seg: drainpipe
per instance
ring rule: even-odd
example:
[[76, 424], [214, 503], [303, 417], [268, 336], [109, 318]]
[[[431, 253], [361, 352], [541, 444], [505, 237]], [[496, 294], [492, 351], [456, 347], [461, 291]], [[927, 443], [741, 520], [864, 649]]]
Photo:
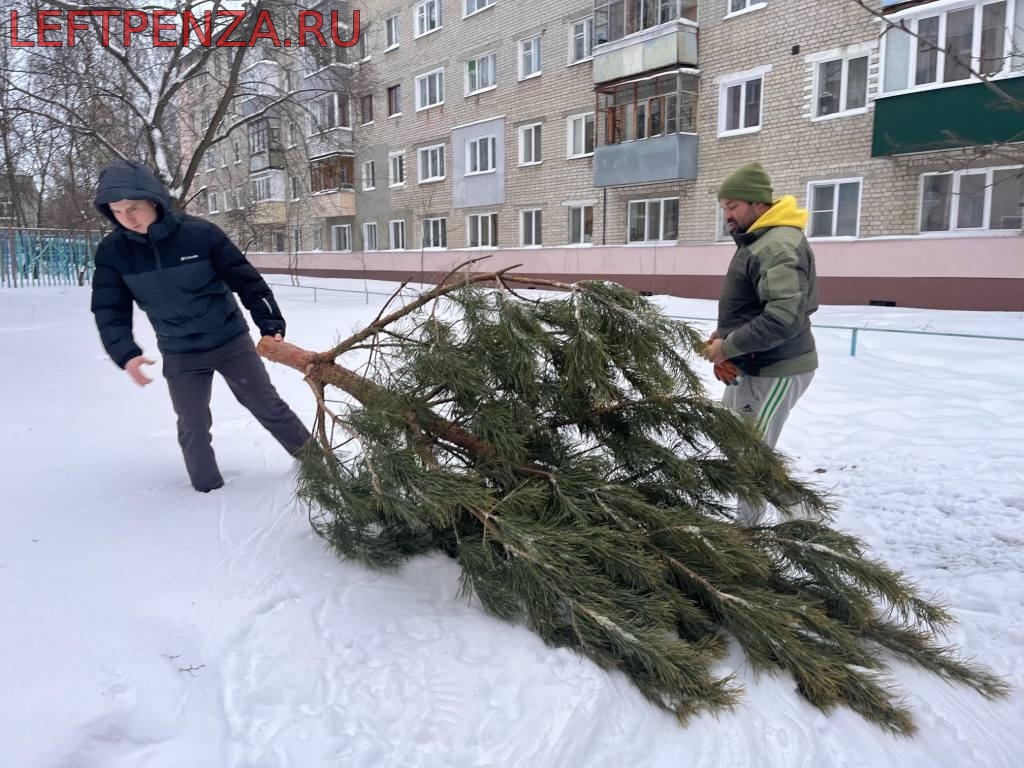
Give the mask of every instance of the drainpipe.
[[602, 217], [602, 246], [606, 245], [607, 219], [606, 212], [607, 214], [607, 187], [603, 187]]

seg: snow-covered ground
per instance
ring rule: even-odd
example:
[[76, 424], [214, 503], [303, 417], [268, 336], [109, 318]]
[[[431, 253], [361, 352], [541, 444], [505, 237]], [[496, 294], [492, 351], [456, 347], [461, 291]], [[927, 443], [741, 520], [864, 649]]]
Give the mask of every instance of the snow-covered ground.
[[[873, 552], [940, 596], [960, 622], [948, 639], [1013, 682], [1011, 698], [994, 702], [898, 664], [895, 672], [921, 727], [916, 739], [888, 736], [846, 709], [825, 715], [801, 701], [787, 676], [754, 678], [741, 657], [724, 666], [746, 684], [746, 697], [732, 714], [699, 717], [685, 729], [646, 702], [628, 681], [566, 651], [547, 648], [529, 630], [500, 623], [457, 596], [457, 564], [442, 556], [415, 561], [398, 573], [376, 573], [336, 559], [313, 534], [292, 497], [293, 462], [234, 400], [219, 379], [214, 390], [215, 446], [229, 484], [208, 496], [191, 491], [180, 460], [169, 399], [162, 381], [140, 390], [106, 360], [93, 325], [86, 288], [0, 290], [0, 765], [4, 768], [213, 768], [442, 767], [615, 768], [644, 766], [1018, 768], [1024, 760], [1024, 342], [864, 332], [851, 358], [849, 331], [818, 329], [822, 368], [782, 435], [780, 448], [843, 504], [837, 525], [866, 539]], [[319, 350], [374, 316], [385, 296], [329, 293], [282, 287], [275, 289], [289, 321], [289, 339]], [[816, 322], [1024, 337], [1024, 315], [826, 306]], [[274, 365], [270, 373], [285, 397], [305, 419], [313, 416], [313, 395], [296, 372]], [[713, 302], [665, 299], [674, 314], [711, 317]], [[157, 353], [149, 325], [140, 315], [137, 336], [151, 357]], [[361, 289], [361, 282], [303, 280], [307, 283]]]

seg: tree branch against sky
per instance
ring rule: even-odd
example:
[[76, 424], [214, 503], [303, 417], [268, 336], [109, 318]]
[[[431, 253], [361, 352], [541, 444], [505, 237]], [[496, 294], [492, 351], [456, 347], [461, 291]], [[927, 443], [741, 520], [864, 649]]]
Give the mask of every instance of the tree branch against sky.
[[[0, 20], [6, 40], [38, 40], [38, 11], [59, 11], [61, 31], [49, 33], [48, 40], [63, 36], [65, 44], [53, 47], [27, 46], [11, 48], [11, 65], [0, 74], [0, 85], [14, 95], [13, 115], [48, 121], [57, 129], [76, 135], [101, 158], [123, 157], [150, 162], [176, 202], [188, 199], [205, 153], [274, 111], [296, 104], [323, 90], [303, 88], [275, 93], [245, 114], [237, 112], [237, 101], [255, 93], [267, 94], [267, 83], [248, 80], [246, 70], [259, 49], [246, 46], [218, 47], [216, 43], [234, 22], [228, 41], [246, 41], [266, 33], [268, 19], [283, 39], [306, 12], [306, 6], [290, 0], [258, 0], [243, 4], [221, 0], [189, 0], [141, 6], [122, 0], [103, 6], [112, 12], [140, 14], [133, 21], [126, 16], [88, 16], [97, 9], [94, 3], [32, 0], [19, 9], [17, 36], [13, 36], [12, 16]], [[188, 113], [197, 104], [196, 91], [207, 106], [211, 90], [195, 87], [196, 77], [208, 76], [214, 56], [226, 61], [225, 74], [220, 80], [211, 119], [197, 128], [196, 115]], [[125, 24], [131, 29], [156, 12], [165, 12], [175, 28], [158, 34], [160, 41], [171, 45], [154, 45], [154, 30], [129, 36], [131, 44], [125, 45]], [[200, 20], [211, 14], [210, 45], [196, 44], [196, 29], [189, 28], [190, 47], [183, 46], [186, 13]], [[75, 32], [75, 46], [66, 45], [71, 13], [83, 28]], [[221, 12], [242, 12], [244, 17], [221, 17]], [[182, 136], [185, 126], [197, 136]]]

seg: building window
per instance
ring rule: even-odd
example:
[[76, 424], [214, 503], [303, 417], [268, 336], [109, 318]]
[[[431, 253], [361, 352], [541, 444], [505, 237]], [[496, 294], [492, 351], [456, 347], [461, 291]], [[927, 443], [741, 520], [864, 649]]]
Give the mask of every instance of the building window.
[[441, 28], [441, 13], [440, 0], [423, 0], [423, 2], [418, 3], [415, 9], [415, 37], [420, 37]]
[[568, 117], [568, 158], [586, 157], [593, 154], [595, 143], [594, 113], [587, 113]]
[[404, 152], [389, 153], [389, 186], [394, 187], [403, 186], [405, 182]]
[[375, 161], [364, 161], [362, 165], [363, 190], [371, 190], [375, 189]]
[[527, 39], [520, 40], [518, 45], [519, 53], [519, 79], [522, 80], [540, 75], [542, 67], [541, 56], [541, 39], [540, 34]]
[[240, 163], [241, 159], [240, 150], [240, 143], [238, 139], [232, 139], [232, 154], [234, 163]]
[[1024, 166], [970, 169], [953, 172], [926, 174], [922, 176], [920, 231], [925, 232], [938, 231], [987, 230], [1016, 230], [1022, 228], [1022, 203], [1024, 199]]
[[597, 88], [599, 113], [603, 124], [602, 129], [603, 141], [606, 145], [679, 133], [695, 132], [698, 80], [696, 76], [684, 73], [673, 73], [652, 78]]
[[271, 180], [268, 172], [253, 174], [250, 178], [250, 200], [255, 203], [271, 199]]
[[469, 16], [494, 5], [495, 0], [464, 0], [465, 16]]
[[734, 14], [763, 7], [766, 5], [766, 0], [728, 0], [728, 14]]
[[569, 64], [572, 64], [592, 59], [593, 33], [593, 18], [589, 17], [572, 23], [569, 29]]
[[569, 205], [568, 210], [568, 243], [573, 244], [593, 244], [593, 205]]
[[354, 161], [351, 156], [334, 155], [310, 161], [310, 172], [311, 192], [315, 193], [343, 189], [351, 189], [354, 172]]
[[389, 220], [390, 244], [391, 249], [398, 250], [406, 250], [405, 222], [404, 218], [399, 220]]
[[389, 117], [401, 114], [401, 84], [390, 86], [387, 90], [388, 98], [388, 113]]
[[628, 233], [627, 242], [632, 243], [647, 243], [673, 241], [677, 240], [678, 214], [678, 198], [659, 199], [630, 201], [628, 211]]
[[377, 229], [377, 224], [374, 222], [367, 222], [363, 224], [363, 251], [375, 251], [379, 250], [378, 246]]
[[445, 145], [435, 145], [418, 149], [419, 183], [438, 181], [445, 179]]
[[528, 165], [539, 164], [542, 160], [541, 144], [542, 126], [540, 122], [519, 127], [519, 165]]
[[[1012, 17], [1024, 10], [1020, 3], [1008, 5], [1004, 0], [993, 2], [975, 0], [973, 4], [931, 14], [925, 10], [913, 16], [903, 15], [897, 25], [884, 32], [884, 58], [883, 91], [888, 92], [940, 83], [960, 82], [972, 79], [972, 72], [987, 76], [1003, 73], [1021, 67], [1019, 57], [1009, 54], [1024, 47], [1024, 26]], [[1007, 35], [1011, 38], [1011, 47], [1007, 49]]]
[[868, 76], [868, 55], [863, 55], [850, 58], [840, 58], [818, 63], [816, 70], [814, 103], [816, 117], [820, 117], [862, 111], [866, 108]]
[[333, 225], [331, 228], [332, 246], [335, 251], [351, 251], [351, 225]]
[[365, 125], [373, 122], [373, 96], [372, 95], [364, 95], [360, 100], [361, 123]]
[[720, 86], [719, 117], [719, 135], [746, 133], [757, 131], [761, 129], [763, 73], [752, 77], [724, 82]]
[[293, 225], [291, 230], [292, 234], [292, 252], [297, 253], [302, 250], [302, 230], [300, 225]]
[[488, 136], [468, 141], [467, 146], [466, 175], [488, 173], [496, 170], [496, 137]]
[[447, 248], [447, 222], [446, 218], [428, 218], [423, 220], [423, 237], [422, 242], [424, 248]]
[[469, 216], [467, 222], [467, 246], [471, 248], [480, 247], [496, 247], [498, 243], [498, 223], [497, 212], [487, 214], [474, 214]]
[[528, 209], [520, 211], [521, 231], [521, 245], [526, 246], [538, 246], [542, 245], [542, 213], [541, 209]]
[[466, 94], [470, 95], [477, 92], [494, 88], [496, 84], [496, 56], [493, 52], [480, 57], [468, 60], [466, 74]]
[[419, 76], [415, 79], [416, 89], [416, 109], [421, 110], [443, 104], [444, 100], [444, 69], [440, 68]]
[[594, 0], [594, 24], [595, 44], [607, 43], [638, 31], [670, 22], [682, 18], [696, 22], [697, 0], [608, 0]]
[[218, 199], [218, 193], [215, 191], [210, 191], [207, 198], [208, 210], [208, 214], [215, 214], [219, 212]]
[[310, 136], [332, 129], [340, 127], [350, 127], [348, 100], [346, 96], [336, 93], [328, 93], [311, 101], [311, 127]]
[[808, 237], [857, 237], [859, 229], [859, 216], [861, 179], [842, 179], [823, 182], [813, 182], [808, 185], [808, 206], [810, 210], [810, 223]]
[[398, 15], [394, 15], [387, 18], [385, 23], [386, 31], [386, 46], [385, 50], [390, 50], [398, 47], [400, 43], [400, 23]]
[[291, 198], [293, 200], [298, 200], [301, 196], [301, 182], [298, 176], [290, 176]]
[[260, 119], [249, 124], [247, 131], [248, 135], [249, 151], [250, 155], [258, 154], [267, 151], [270, 139], [270, 127], [268, 121]]

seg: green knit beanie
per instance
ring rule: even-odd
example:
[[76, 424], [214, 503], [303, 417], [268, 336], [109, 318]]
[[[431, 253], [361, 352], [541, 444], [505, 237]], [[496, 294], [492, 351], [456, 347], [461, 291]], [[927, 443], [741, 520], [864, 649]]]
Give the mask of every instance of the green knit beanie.
[[773, 191], [770, 178], [759, 162], [751, 162], [741, 167], [728, 177], [719, 189], [717, 196], [719, 200], [738, 200], [750, 202], [756, 202], [773, 203]]

